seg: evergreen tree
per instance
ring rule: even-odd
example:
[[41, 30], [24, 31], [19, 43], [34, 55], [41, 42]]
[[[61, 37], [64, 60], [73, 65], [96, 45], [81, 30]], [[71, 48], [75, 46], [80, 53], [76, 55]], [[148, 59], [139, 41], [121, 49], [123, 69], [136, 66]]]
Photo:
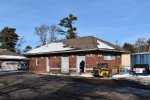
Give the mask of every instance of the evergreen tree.
[[26, 45], [24, 52], [27, 52], [31, 50], [32, 48], [32, 47], [28, 45], [27, 47]]
[[72, 14], [69, 14], [69, 17], [66, 17], [61, 20], [60, 21], [59, 25], [69, 29], [66, 31], [68, 32], [64, 32], [66, 37], [66, 39], [75, 38], [77, 37], [77, 33], [76, 32], [77, 28], [75, 27], [73, 27], [74, 22], [77, 21], [77, 17]]
[[15, 34], [16, 29], [14, 28], [4, 27], [0, 32], [0, 41], [1, 45], [0, 48], [9, 50], [15, 52], [15, 47], [17, 43], [18, 39], [19, 41], [19, 36], [18, 36], [16, 32]]
[[135, 53], [136, 51], [136, 50], [132, 44], [128, 43], [124, 43], [123, 48], [124, 49], [131, 53]]
[[147, 44], [150, 45], [150, 37], [147, 41]]

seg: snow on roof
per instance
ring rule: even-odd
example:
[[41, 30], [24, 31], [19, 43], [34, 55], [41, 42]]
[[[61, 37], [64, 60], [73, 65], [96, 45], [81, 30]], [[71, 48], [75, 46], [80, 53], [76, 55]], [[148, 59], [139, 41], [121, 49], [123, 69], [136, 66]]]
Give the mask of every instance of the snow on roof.
[[19, 56], [7, 55], [0, 55], [0, 59], [27, 59], [27, 58], [23, 56]]
[[51, 52], [62, 51], [71, 50], [74, 48], [65, 47], [65, 45], [63, 43], [59, 42], [55, 43], [51, 43], [40, 47], [32, 50], [26, 53], [27, 54], [29, 54], [32, 53], [30, 54], [35, 53], [44, 53]]
[[96, 46], [101, 49], [103, 48], [110, 49], [114, 49], [114, 48], [98, 40], [97, 41], [98, 45]]

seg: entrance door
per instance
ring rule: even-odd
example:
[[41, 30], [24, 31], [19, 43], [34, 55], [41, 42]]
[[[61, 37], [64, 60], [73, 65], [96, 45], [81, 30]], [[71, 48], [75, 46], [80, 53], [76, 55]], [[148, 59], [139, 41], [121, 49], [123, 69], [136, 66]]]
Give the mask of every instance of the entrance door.
[[[77, 58], [76, 66], [77, 70], [76, 72], [79, 73], [80, 71], [80, 63], [83, 59], [85, 62], [85, 56], [83, 55], [78, 55]], [[84, 71], [85, 71], [85, 70], [84, 69]]]
[[62, 56], [61, 67], [61, 72], [64, 73], [69, 73], [69, 57], [67, 56]]
[[46, 57], [46, 72], [49, 72], [50, 70], [50, 63], [49, 65], [50, 60], [49, 57]]

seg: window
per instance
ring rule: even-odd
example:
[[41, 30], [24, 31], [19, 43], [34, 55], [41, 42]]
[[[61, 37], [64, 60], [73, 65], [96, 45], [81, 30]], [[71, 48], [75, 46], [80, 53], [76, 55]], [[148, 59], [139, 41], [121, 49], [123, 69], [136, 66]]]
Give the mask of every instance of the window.
[[104, 58], [104, 60], [115, 60], [115, 56], [109, 55], [105, 55]]
[[39, 62], [37, 56], [36, 59], [36, 66], [38, 66]]

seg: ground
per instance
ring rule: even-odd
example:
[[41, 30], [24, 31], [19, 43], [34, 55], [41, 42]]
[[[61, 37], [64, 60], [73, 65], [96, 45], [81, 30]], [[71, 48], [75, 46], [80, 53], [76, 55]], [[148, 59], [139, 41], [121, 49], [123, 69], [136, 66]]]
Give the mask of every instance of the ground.
[[0, 72], [0, 100], [9, 100], [7, 99], [15, 100], [19, 100], [21, 99], [26, 100], [30, 99], [31, 100], [142, 100], [150, 100], [150, 85], [148, 84], [141, 84], [141, 83], [137, 81], [133, 81], [132, 79], [122, 78], [104, 78], [106, 79], [83, 77], [71, 76], [51, 75], [32, 74], [32, 73], [21, 71], [20, 72], [16, 71], [17, 72]]

